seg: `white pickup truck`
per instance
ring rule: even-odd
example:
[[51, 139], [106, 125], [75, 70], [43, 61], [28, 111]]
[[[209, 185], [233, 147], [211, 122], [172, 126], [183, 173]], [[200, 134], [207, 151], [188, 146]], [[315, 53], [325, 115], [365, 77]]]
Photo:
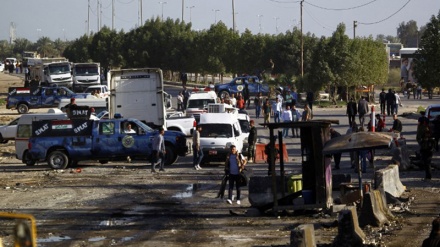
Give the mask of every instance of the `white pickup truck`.
[[15, 140], [16, 131], [17, 127], [17, 124], [20, 118], [20, 117], [15, 119], [8, 124], [6, 125], [0, 126], [0, 143], [6, 143], [10, 140]]
[[196, 119], [192, 116], [187, 116], [182, 112], [169, 112], [167, 113], [166, 122], [166, 126], [167, 130], [170, 130], [179, 131], [183, 133], [187, 136], [188, 136], [192, 135], [193, 131], [196, 126]]

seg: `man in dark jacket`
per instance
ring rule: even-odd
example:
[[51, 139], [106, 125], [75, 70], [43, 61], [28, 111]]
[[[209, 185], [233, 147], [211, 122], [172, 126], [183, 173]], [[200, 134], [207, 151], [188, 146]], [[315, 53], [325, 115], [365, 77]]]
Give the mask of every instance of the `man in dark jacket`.
[[355, 122], [355, 117], [357, 114], [357, 105], [353, 98], [351, 98], [349, 102], [347, 104], [346, 114], [348, 115], [349, 125], [350, 126], [352, 126], [352, 123]]
[[381, 114], [385, 114], [386, 97], [385, 89], [382, 89], [382, 91], [379, 95], [379, 99], [380, 107]]
[[393, 122], [392, 130], [391, 128], [390, 132], [401, 133], [402, 131], [402, 125], [401, 121], [397, 118], [397, 114], [394, 114], [393, 117], [394, 121]]
[[255, 147], [257, 139], [257, 130], [255, 126], [254, 125], [254, 120], [250, 120], [250, 132], [248, 138], [248, 145], [249, 143], [248, 152], [248, 162], [251, 163], [255, 162]]
[[[335, 165], [334, 169], [337, 170], [341, 169], [340, 168], [341, 154], [342, 153], [337, 153], [333, 154], [333, 156], [335, 164]], [[341, 136], [341, 134], [332, 128], [330, 130], [331, 139], [336, 138], [340, 136]]]
[[393, 114], [394, 112], [394, 107], [396, 100], [395, 94], [393, 93], [392, 89], [389, 89], [388, 93], [386, 93], [385, 98], [387, 106], [387, 115], [389, 116]]
[[360, 126], [362, 128], [364, 127], [365, 117], [365, 115], [369, 112], [368, 103], [363, 96], [362, 96], [360, 100], [359, 99], [358, 108], [358, 112], [359, 116]]

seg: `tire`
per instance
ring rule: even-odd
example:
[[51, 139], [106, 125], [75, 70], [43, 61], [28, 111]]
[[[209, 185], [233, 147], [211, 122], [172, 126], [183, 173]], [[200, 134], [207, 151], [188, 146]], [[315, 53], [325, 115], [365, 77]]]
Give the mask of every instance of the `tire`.
[[176, 162], [178, 157], [177, 156], [176, 152], [174, 150], [170, 145], [166, 145], [165, 150], [166, 148], [165, 165], [171, 165]]
[[222, 99], [226, 98], [230, 96], [229, 92], [225, 90], [222, 90], [221, 92], [220, 90], [219, 97]]
[[36, 161], [31, 159], [30, 158], [28, 151], [26, 151], [23, 156], [23, 161], [21, 161], [25, 164], [27, 165], [25, 166], [34, 166], [36, 163]]
[[20, 103], [17, 107], [17, 110], [19, 114], [24, 114], [28, 113], [29, 109], [28, 105], [24, 103]]
[[1, 134], [0, 135], [0, 143], [2, 143], [3, 144], [8, 142], [8, 140], [4, 140]]
[[53, 169], [66, 169], [69, 163], [69, 159], [65, 152], [56, 150], [58, 151], [52, 151], [49, 155], [47, 161], [48, 165]]

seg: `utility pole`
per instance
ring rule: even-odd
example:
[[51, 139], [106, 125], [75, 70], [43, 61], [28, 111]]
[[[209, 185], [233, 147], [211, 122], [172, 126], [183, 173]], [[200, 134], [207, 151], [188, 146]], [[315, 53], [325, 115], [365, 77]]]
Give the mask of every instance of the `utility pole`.
[[115, 4], [115, 0], [112, 0], [112, 30], [115, 30], [115, 6], [114, 8]]
[[357, 21], [353, 21], [353, 39], [357, 38], [356, 37], [356, 33]]
[[163, 20], [163, 5], [168, 3], [166, 2], [161, 2], [163, 1], [159, 2], [160, 3], [162, 7], [161, 10], [162, 12], [161, 17], [162, 22]]
[[99, 12], [99, 0], [97, 0], [97, 12], [96, 10], [97, 16], [97, 31], [98, 33], [100, 29], [100, 25], [99, 21], [100, 23]]
[[143, 0], [140, 0], [140, 22], [141, 20], [140, 26], [144, 25], [143, 24], [143, 5], [142, 7], [143, 3]]
[[300, 5], [301, 6], [300, 9], [301, 27], [300, 25], [301, 31], [301, 75], [303, 78], [304, 74], [304, 47], [303, 30], [303, 4], [304, 0], [301, 0]]
[[87, 36], [90, 36], [90, 0], [88, 0], [88, 11], [87, 26]]
[[276, 30], [276, 34], [278, 34], [278, 19], [281, 19], [279, 17], [275, 17], [272, 19], [275, 19], [275, 22], [276, 26], [275, 24]]
[[190, 9], [190, 23], [192, 23], [192, 9], [196, 7], [195, 6], [191, 6], [189, 7], [185, 7], [188, 8]]
[[182, 0], [182, 9], [181, 20], [183, 23], [184, 17], [184, 0]]
[[233, 17], [232, 15], [233, 19], [233, 29], [234, 33], [236, 31], [235, 16], [235, 4], [234, 0], [232, 0], [232, 11]]
[[259, 23], [259, 32], [260, 34], [262, 30], [261, 21], [261, 17], [263, 17], [263, 15], [259, 15], [261, 14], [257, 15]]

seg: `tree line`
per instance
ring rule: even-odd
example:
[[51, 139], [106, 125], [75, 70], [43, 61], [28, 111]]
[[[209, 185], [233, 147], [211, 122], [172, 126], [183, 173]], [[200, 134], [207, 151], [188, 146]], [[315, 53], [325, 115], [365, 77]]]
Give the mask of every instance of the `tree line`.
[[[342, 89], [351, 94], [356, 87], [370, 85], [383, 86], [388, 80], [388, 62], [383, 38], [380, 34], [374, 39], [370, 37], [358, 37], [351, 39], [345, 34], [346, 28], [344, 24], [339, 25], [331, 37], [317, 37], [311, 33], [301, 34], [301, 31], [295, 28], [282, 34], [275, 35], [263, 34], [252, 34], [248, 29], [240, 34], [228, 28], [221, 22], [211, 25], [209, 29], [200, 31], [191, 29], [191, 24], [171, 19], [150, 18], [141, 26], [127, 32], [112, 30], [106, 26], [98, 32], [90, 35], [84, 35], [72, 41], [51, 40], [46, 37], [41, 38], [34, 44], [25, 39], [17, 39], [12, 47], [0, 41], [0, 45], [7, 54], [19, 54], [25, 50], [36, 50], [45, 57], [63, 56], [74, 62], [83, 62], [90, 61], [99, 62], [103, 68], [129, 68], [158, 67], [165, 71], [165, 75], [170, 76], [179, 72], [195, 73], [200, 75], [213, 74], [233, 74], [266, 74], [270, 72], [277, 75], [274, 83], [284, 85], [294, 85], [298, 91], [317, 91], [325, 89]], [[412, 39], [414, 27], [415, 21], [399, 24], [398, 34], [403, 37], [407, 33], [406, 41]], [[423, 27], [423, 35], [417, 33], [417, 43], [426, 46], [427, 33], [430, 24]], [[303, 50], [303, 76], [301, 76], [301, 50]], [[275, 65], [272, 71], [270, 62], [271, 58]], [[301, 40], [303, 40], [303, 49], [301, 49]], [[434, 20], [439, 20], [433, 16]]]

